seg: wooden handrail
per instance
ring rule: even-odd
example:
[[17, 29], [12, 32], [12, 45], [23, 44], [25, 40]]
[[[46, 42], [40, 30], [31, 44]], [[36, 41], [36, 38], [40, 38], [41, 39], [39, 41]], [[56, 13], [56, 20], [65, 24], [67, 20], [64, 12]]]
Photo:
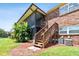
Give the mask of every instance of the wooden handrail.
[[[58, 27], [57, 23], [55, 23], [49, 28], [48, 29], [48, 25], [47, 25], [37, 33], [36, 32], [35, 38], [35, 42], [39, 41], [37, 40], [42, 40], [43, 46], [44, 48], [45, 46], [48, 42], [51, 36], [54, 35], [54, 32], [55, 34], [58, 28], [56, 27]], [[46, 29], [46, 30], [45, 31], [45, 29]]]
[[50, 37], [54, 35], [54, 33], [59, 29], [57, 27], [59, 26], [55, 23], [49, 28], [47, 28], [49, 29], [45, 31], [43, 37], [43, 41], [45, 41], [44, 43], [45, 46], [47, 44], [46, 40], [47, 41], [49, 41]]
[[34, 37], [35, 37], [35, 41], [37, 39], [42, 39], [42, 33], [46, 30], [44, 29], [48, 28], [47, 24], [46, 26], [42, 28], [39, 32], [36, 33]]
[[39, 31], [34, 35], [36, 35], [43, 31], [47, 26], [47, 25], [44, 27]]

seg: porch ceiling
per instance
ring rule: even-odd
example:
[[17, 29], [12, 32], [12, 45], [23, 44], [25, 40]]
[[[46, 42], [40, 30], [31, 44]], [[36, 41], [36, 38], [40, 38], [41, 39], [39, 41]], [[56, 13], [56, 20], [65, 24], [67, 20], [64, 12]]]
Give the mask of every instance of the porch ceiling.
[[20, 23], [27, 19], [33, 12], [34, 14], [34, 11], [37, 11], [44, 15], [45, 15], [47, 14], [34, 4], [31, 4], [30, 6], [22, 16], [18, 21], [17, 23]]

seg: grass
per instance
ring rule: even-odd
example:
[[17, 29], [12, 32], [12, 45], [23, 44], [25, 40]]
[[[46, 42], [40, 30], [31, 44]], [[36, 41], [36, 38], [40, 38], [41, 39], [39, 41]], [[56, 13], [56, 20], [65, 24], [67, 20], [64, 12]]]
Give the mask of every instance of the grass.
[[10, 51], [14, 48], [18, 46], [18, 43], [15, 42], [15, 40], [8, 38], [0, 38], [0, 56], [4, 56], [9, 55]]
[[[50, 47], [46, 49], [38, 54], [36, 55], [39, 56], [79, 56], [79, 47], [69, 46], [53, 46], [55, 47]], [[19, 44], [15, 42], [16, 41], [9, 38], [0, 38], [0, 56], [9, 56], [12, 49], [16, 48]]]
[[58, 46], [56, 47], [51, 47], [47, 49], [46, 50], [41, 52], [42, 53], [36, 54], [39, 56], [79, 56], [79, 47], [69, 46]]

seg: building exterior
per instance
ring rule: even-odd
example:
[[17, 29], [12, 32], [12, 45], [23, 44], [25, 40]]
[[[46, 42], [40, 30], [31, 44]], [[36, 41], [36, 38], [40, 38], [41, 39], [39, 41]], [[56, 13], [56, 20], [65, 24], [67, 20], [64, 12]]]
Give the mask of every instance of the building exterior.
[[[67, 45], [69, 41], [67, 42], [64, 40], [70, 40], [72, 41], [71, 44], [74, 45], [79, 45], [79, 3], [60, 3], [59, 5], [52, 9], [47, 12], [48, 13], [43, 12], [43, 11], [33, 4], [32, 3], [31, 7], [29, 7], [28, 11], [22, 16], [18, 22], [19, 23], [25, 21], [27, 21], [28, 22], [32, 30], [33, 37], [35, 37], [34, 43], [38, 46], [43, 45], [41, 46], [45, 46], [48, 42], [47, 42], [50, 38], [54, 39], [54, 42], [57, 38], [58, 43], [61, 38], [64, 39], [62, 40], [62, 44], [63, 44], [67, 43]], [[30, 14], [28, 18], [27, 15], [27, 14]]]
[[40, 29], [46, 25], [45, 18], [46, 13], [40, 9], [40, 8], [33, 4], [30, 5], [30, 6], [19, 20], [17, 23], [25, 22], [29, 22], [28, 23], [31, 29], [32, 37], [33, 37], [35, 33], [37, 33]]
[[[57, 13], [56, 10], [54, 11], [58, 14], [55, 15], [58, 17], [52, 18], [49, 20], [48, 19], [48, 24], [51, 25], [50, 22], [52, 23], [55, 22], [59, 25], [59, 34], [60, 38], [59, 36], [60, 39], [63, 35], [63, 39], [65, 40], [69, 38], [70, 39], [71, 38], [74, 46], [75, 45], [79, 45], [79, 3], [68, 3], [70, 4], [65, 4], [59, 8], [57, 9]], [[50, 15], [53, 16], [51, 14], [54, 12], [51, 12]], [[64, 42], [63, 41], [63, 43], [64, 43]]]

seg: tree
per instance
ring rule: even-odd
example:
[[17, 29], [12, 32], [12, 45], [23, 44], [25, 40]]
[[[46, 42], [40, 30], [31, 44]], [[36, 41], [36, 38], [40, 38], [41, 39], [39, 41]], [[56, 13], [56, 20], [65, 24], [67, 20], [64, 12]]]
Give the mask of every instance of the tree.
[[0, 37], [3, 38], [8, 37], [8, 32], [4, 31], [6, 30], [0, 29]]
[[18, 42], [24, 42], [29, 40], [30, 39], [31, 39], [30, 26], [29, 28], [27, 21], [26, 23], [24, 22], [22, 23], [18, 24], [20, 23], [15, 23], [14, 26], [13, 30], [14, 28], [14, 33], [13, 31], [14, 34], [15, 39], [16, 38]]

